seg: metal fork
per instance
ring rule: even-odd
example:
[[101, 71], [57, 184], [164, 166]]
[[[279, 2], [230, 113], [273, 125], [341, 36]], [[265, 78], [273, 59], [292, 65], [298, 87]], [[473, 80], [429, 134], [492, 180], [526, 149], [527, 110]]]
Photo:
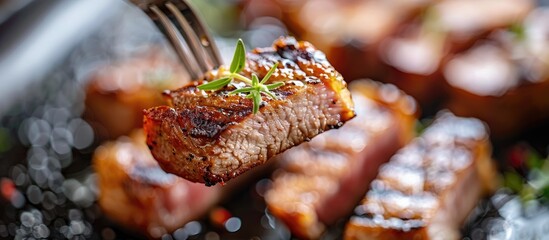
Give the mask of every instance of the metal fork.
[[131, 2], [143, 10], [154, 22], [161, 31], [167, 36], [180, 59], [189, 72], [192, 80], [197, 80], [203, 77], [204, 73], [213, 68], [219, 67], [222, 63], [219, 51], [211, 35], [206, 28], [203, 22], [186, 0], [131, 0]]

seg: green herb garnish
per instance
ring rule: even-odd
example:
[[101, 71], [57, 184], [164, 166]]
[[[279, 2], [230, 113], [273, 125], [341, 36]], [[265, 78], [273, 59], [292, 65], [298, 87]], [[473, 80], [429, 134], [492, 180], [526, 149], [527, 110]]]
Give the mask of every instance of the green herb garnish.
[[213, 91], [218, 90], [230, 84], [233, 80], [237, 80], [249, 86], [247, 87], [240, 88], [230, 92], [229, 94], [249, 93], [245, 97], [253, 100], [253, 114], [257, 113], [262, 100], [261, 93], [263, 93], [272, 99], [278, 99], [271, 91], [285, 84], [280, 82], [269, 84], [265, 84], [277, 68], [278, 64], [276, 62], [260, 82], [256, 74], [252, 74], [252, 79], [251, 79], [238, 73], [245, 68], [246, 55], [246, 51], [242, 40], [240, 38], [237, 43], [236, 49], [230, 66], [229, 71], [224, 71], [220, 74], [222, 77], [208, 83], [198, 86], [198, 89], [206, 91]]
[[522, 41], [526, 39], [526, 31], [525, 26], [519, 23], [514, 23], [509, 27], [509, 31], [514, 34], [516, 38], [518, 41]]
[[545, 203], [549, 202], [549, 159], [544, 159], [536, 152], [533, 149], [527, 148], [524, 153], [520, 153], [521, 166], [514, 166], [526, 171], [523, 173], [519, 173], [518, 169], [510, 169], [504, 172], [504, 180], [505, 186], [518, 194], [524, 202], [535, 200]]

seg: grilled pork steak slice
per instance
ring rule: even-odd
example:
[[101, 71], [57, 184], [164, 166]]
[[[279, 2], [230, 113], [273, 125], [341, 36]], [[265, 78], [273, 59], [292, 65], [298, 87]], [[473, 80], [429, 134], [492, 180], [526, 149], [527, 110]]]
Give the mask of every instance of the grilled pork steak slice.
[[385, 162], [401, 147], [413, 137], [413, 128], [415, 121], [415, 101], [401, 92], [392, 85], [381, 85], [371, 81], [360, 80], [352, 82], [350, 87], [358, 116], [345, 124], [342, 128], [322, 134], [308, 143], [303, 144], [280, 155], [279, 159], [280, 169], [274, 174], [272, 188], [264, 195], [268, 206], [273, 215], [285, 222], [295, 236], [306, 239], [317, 239], [324, 230], [326, 225], [332, 224], [338, 220], [351, 214], [353, 209], [367, 191], [370, 181], [376, 176], [378, 167]]
[[491, 159], [491, 148], [485, 126], [477, 119], [456, 117], [449, 113], [442, 113], [433, 125], [426, 129], [424, 134], [402, 149], [391, 158], [390, 162], [381, 167], [379, 174], [361, 204], [355, 208], [355, 214], [348, 223], [345, 232], [345, 239], [459, 239], [459, 228], [461, 224], [482, 196], [494, 190], [496, 185], [496, 171]]
[[[258, 165], [265, 163], [268, 159], [329, 129], [340, 127], [345, 122], [355, 116], [352, 100], [341, 75], [329, 64], [322, 53], [306, 42], [298, 42], [292, 38], [280, 38], [269, 48], [256, 49], [247, 55], [246, 67], [241, 74], [249, 77], [254, 72], [261, 79], [276, 62], [278, 67], [269, 82], [285, 82], [285, 85], [271, 91], [279, 98], [275, 100], [264, 97], [258, 113], [252, 114], [252, 100], [242, 95], [227, 95], [239, 84], [231, 84], [217, 91], [202, 91], [197, 88], [203, 81], [166, 93], [171, 106], [162, 106], [145, 110], [144, 127], [147, 134], [147, 143], [152, 153], [164, 170], [195, 182], [202, 182], [209, 185], [227, 181]], [[218, 78], [216, 72], [212, 72], [210, 78]]]

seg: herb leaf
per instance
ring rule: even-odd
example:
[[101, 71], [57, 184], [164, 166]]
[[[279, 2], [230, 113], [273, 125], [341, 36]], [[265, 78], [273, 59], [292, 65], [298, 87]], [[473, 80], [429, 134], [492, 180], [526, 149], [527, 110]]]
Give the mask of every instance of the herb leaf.
[[266, 82], [271, 76], [277, 68], [278, 64], [278, 62], [273, 65], [273, 66], [264, 77], [261, 81], [260, 83], [262, 84]]
[[252, 86], [255, 87], [259, 86], [259, 80], [256, 74], [252, 74]]
[[273, 93], [267, 90], [268, 91], [261, 91], [266, 94], [272, 99], [278, 99]]
[[208, 83], [198, 86], [198, 89], [203, 90], [208, 90], [212, 91], [220, 89], [224, 87], [229, 84], [232, 80], [233, 79], [229, 77], [225, 77], [225, 78], [218, 79]]
[[244, 93], [253, 91], [256, 89], [253, 87], [244, 87], [246, 88], [237, 89], [230, 92], [229, 95], [231, 95], [239, 93]]
[[230, 70], [231, 73], [236, 73], [240, 72], [244, 69], [245, 65], [246, 50], [242, 40], [240, 38], [237, 43], [237, 44], [233, 58], [231, 63]]
[[268, 90], [272, 90], [284, 85], [284, 82], [277, 82], [272, 84], [266, 85], [264, 86], [266, 86]]
[[261, 97], [260, 93], [257, 91], [253, 91], [252, 93], [251, 91], [253, 103], [253, 112], [254, 114], [258, 112], [259, 108], [260, 105], [262, 100]]
[[218, 79], [208, 83], [198, 86], [198, 89], [203, 90], [209, 90], [214, 91], [222, 88], [230, 84], [233, 80], [242, 82], [248, 86], [246, 87], [240, 88], [227, 93], [230, 95], [241, 93], [249, 93], [245, 96], [253, 101], [253, 112], [254, 114], [258, 112], [262, 99], [261, 93], [265, 93], [270, 99], [277, 99], [276, 95], [269, 91], [284, 85], [283, 81], [266, 85], [265, 84], [277, 68], [278, 63], [275, 63], [271, 69], [270, 69], [260, 82], [259, 77], [253, 73], [251, 79], [238, 73], [244, 69], [246, 61], [246, 54], [244, 45], [241, 39], [239, 39], [236, 48], [235, 53], [229, 71], [220, 70], [221, 79]]

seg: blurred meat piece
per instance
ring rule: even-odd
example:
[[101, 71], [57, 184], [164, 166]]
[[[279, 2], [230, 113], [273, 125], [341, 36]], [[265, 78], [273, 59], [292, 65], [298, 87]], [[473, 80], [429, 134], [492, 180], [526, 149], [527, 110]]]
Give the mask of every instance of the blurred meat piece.
[[106, 215], [122, 225], [142, 232], [153, 238], [160, 238], [163, 234], [171, 232], [188, 222], [201, 216], [220, 199], [221, 191], [220, 187], [206, 187], [201, 184], [193, 183], [171, 174], [165, 173], [151, 155], [145, 143], [145, 136], [142, 131], [134, 131], [130, 137], [122, 137], [116, 141], [107, 143], [97, 148], [93, 158], [93, 165], [98, 175], [99, 183], [99, 204]]
[[460, 118], [446, 112], [439, 115], [435, 121], [424, 133], [394, 155], [388, 163], [382, 166], [376, 179], [372, 181], [370, 189], [360, 205], [355, 208], [355, 214], [348, 223], [345, 232], [345, 239], [460, 239], [459, 228], [469, 213], [483, 196], [496, 190], [497, 183], [496, 170], [491, 158], [491, 148], [487, 130], [481, 121], [471, 118]]
[[[406, 22], [422, 11], [431, 1], [429, 0], [407, 1], [393, 0], [389, 1], [377, 0], [371, 1], [350, 1], [354, 4], [350, 4], [342, 11], [333, 11], [335, 10], [327, 7], [324, 11], [336, 17], [322, 21], [324, 25], [324, 31], [320, 31], [315, 28], [311, 28], [303, 38], [322, 42], [322, 47], [326, 49], [327, 57], [348, 81], [365, 77], [384, 80], [376, 77], [382, 74], [382, 62], [378, 55], [383, 40], [393, 35]], [[311, 22], [319, 22], [319, 15], [313, 15], [314, 8], [309, 10], [308, 19]], [[312, 6], [315, 1], [310, 1]]]
[[360, 80], [351, 83], [350, 88], [353, 95], [357, 117], [345, 124], [342, 128], [325, 133], [304, 144], [277, 157], [280, 163], [281, 169], [277, 170], [273, 176], [273, 187], [264, 195], [269, 209], [276, 217], [285, 222], [295, 236], [307, 239], [316, 239], [321, 235], [327, 225], [333, 224], [337, 220], [348, 216], [367, 190], [369, 182], [376, 176], [378, 167], [389, 159], [392, 154], [409, 141], [413, 137], [416, 109], [415, 101], [410, 97], [402, 93], [392, 85], [382, 85], [372, 81]]
[[517, 24], [508, 30], [495, 33], [488, 39], [479, 43], [472, 48], [453, 57], [444, 69], [444, 75], [450, 89], [450, 97], [447, 107], [458, 115], [477, 117], [487, 122], [494, 138], [507, 138], [519, 133], [527, 128], [543, 123], [549, 118], [549, 99], [547, 95], [549, 91], [549, 9], [540, 8], [532, 12], [522, 24]]
[[[413, 1], [397, 0], [345, 0], [341, 1], [325, 0], [299, 0], [295, 1], [277, 0], [269, 1], [248, 1], [244, 11], [244, 15], [248, 22], [253, 23], [253, 19], [259, 19], [265, 16], [279, 18], [288, 26], [289, 30], [302, 39], [309, 41], [326, 53], [327, 57], [337, 70], [349, 81], [362, 77], [372, 77], [374, 72], [378, 71], [379, 61], [377, 54], [377, 50], [382, 39], [386, 38], [396, 31], [403, 22], [419, 13], [432, 0], [417, 0]], [[268, 2], [269, 8], [262, 6], [264, 2]]]
[[422, 15], [404, 25], [395, 35], [383, 40], [380, 46], [379, 53], [383, 66], [375, 77], [394, 84], [418, 100], [424, 109], [428, 112], [433, 109], [440, 98], [444, 96], [444, 92], [439, 90], [444, 86], [440, 70], [446, 61], [446, 56], [466, 49], [471, 46], [479, 39], [486, 36], [494, 30], [507, 27], [523, 19], [532, 7], [532, 1], [514, 0], [445, 0], [428, 7]]
[[445, 0], [432, 6], [435, 15], [431, 26], [437, 28], [447, 34], [447, 40], [451, 42], [450, 48], [454, 51], [462, 50], [471, 45], [471, 41], [487, 33], [497, 29], [505, 28], [525, 18], [535, 4], [530, 0]]
[[177, 59], [171, 58], [157, 48], [139, 56], [99, 67], [91, 77], [86, 88], [86, 106], [84, 117], [93, 127], [99, 139], [114, 139], [119, 136], [129, 134], [133, 129], [142, 127], [143, 109], [166, 104], [161, 95], [162, 90], [177, 88], [188, 82], [185, 71], [180, 65]]
[[282, 86], [271, 91], [278, 97], [274, 99], [264, 97], [257, 113], [252, 113], [253, 102], [243, 94], [227, 94], [236, 89], [233, 83], [215, 91], [202, 91], [197, 88], [201, 81], [167, 93], [171, 107], [165, 106], [145, 110], [144, 129], [147, 135], [147, 143], [153, 155], [164, 170], [195, 182], [200, 182], [210, 185], [226, 182], [255, 167], [263, 164], [272, 157], [317, 135], [332, 128], [338, 128], [355, 116], [350, 94], [342, 77], [329, 63], [322, 52], [318, 51], [309, 42], [299, 42], [290, 37], [282, 37], [275, 41], [272, 47], [256, 49], [247, 54], [246, 66], [242, 74], [249, 77], [253, 73], [259, 74], [260, 80], [276, 62], [279, 66], [270, 79], [271, 83], [276, 82], [285, 82]]
[[273, 22], [271, 18], [277, 18], [287, 25], [289, 30], [304, 40], [309, 41], [326, 53], [328, 59], [347, 81], [366, 77], [393, 84], [412, 96], [418, 101], [426, 114], [434, 114], [446, 95], [441, 69], [448, 60], [448, 56], [471, 47], [477, 40], [485, 37], [495, 30], [506, 28], [523, 19], [534, 6], [533, 0], [444, 0], [440, 1], [426, 0], [407, 1], [403, 0], [345, 0], [341, 1], [325, 0], [270, 0], [268, 1], [245, 1], [243, 13], [246, 21], [252, 26], [256, 22]]

